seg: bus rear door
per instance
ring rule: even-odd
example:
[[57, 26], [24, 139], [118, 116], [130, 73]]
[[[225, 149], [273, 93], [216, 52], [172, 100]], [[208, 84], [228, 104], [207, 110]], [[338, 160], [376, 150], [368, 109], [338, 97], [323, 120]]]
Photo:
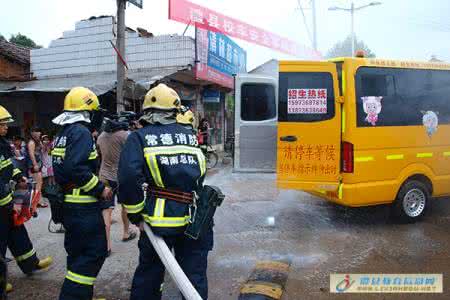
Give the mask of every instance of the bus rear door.
[[336, 64], [329, 62], [281, 61], [279, 67], [279, 87], [277, 153], [277, 183], [279, 188], [292, 189], [297, 189], [337, 196], [340, 178], [341, 144], [341, 103], [343, 98], [339, 94]]
[[254, 74], [238, 74], [235, 78], [235, 97], [236, 101], [235, 112], [235, 137], [234, 160], [234, 171], [239, 172], [275, 172], [276, 166], [277, 148], [277, 78], [269, 76]]

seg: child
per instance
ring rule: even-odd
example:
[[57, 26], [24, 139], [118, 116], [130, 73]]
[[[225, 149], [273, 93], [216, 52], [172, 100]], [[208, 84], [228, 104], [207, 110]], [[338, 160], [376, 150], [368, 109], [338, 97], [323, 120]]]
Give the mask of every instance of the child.
[[52, 147], [52, 143], [48, 135], [43, 135], [42, 138], [42, 161], [43, 165], [42, 172], [45, 186], [46, 185], [53, 185], [55, 184], [55, 180], [53, 171], [51, 153]]

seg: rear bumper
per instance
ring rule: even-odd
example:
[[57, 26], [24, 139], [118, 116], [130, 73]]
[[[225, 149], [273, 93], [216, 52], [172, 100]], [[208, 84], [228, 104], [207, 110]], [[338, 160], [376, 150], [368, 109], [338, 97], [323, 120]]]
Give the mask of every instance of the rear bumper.
[[380, 182], [361, 183], [349, 184], [343, 183], [339, 184], [331, 183], [303, 183], [301, 184], [289, 182], [278, 182], [278, 188], [283, 189], [294, 189], [301, 190], [334, 203], [350, 207], [357, 207], [384, 204], [393, 202], [396, 196], [399, 186], [396, 181], [378, 181]]
[[347, 206], [354, 207], [366, 206], [383, 204], [392, 203], [395, 199], [399, 188], [399, 184], [395, 181], [381, 181], [377, 182], [362, 183], [348, 184], [341, 184], [341, 191], [339, 199], [339, 203]]

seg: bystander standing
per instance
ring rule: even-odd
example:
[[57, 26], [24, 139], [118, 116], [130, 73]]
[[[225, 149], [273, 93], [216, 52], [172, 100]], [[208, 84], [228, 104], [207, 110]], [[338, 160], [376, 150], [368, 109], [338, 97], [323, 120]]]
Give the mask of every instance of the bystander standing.
[[[107, 119], [105, 129], [98, 137], [97, 142], [101, 157], [101, 163], [99, 176], [102, 181], [113, 190], [114, 195], [111, 201], [102, 201], [101, 204], [103, 208], [103, 214], [105, 221], [108, 244], [108, 256], [111, 252], [111, 244], [110, 231], [112, 220], [112, 212], [115, 206], [115, 202], [117, 197], [117, 189], [118, 185], [117, 174], [119, 159], [122, 148], [125, 143], [128, 136], [128, 123], [115, 121]], [[125, 209], [122, 208], [121, 214], [123, 223], [123, 230], [122, 241], [126, 242], [135, 238], [136, 236], [136, 232], [130, 230], [130, 226]]]
[[[27, 144], [26, 158], [27, 166], [30, 175], [36, 183], [36, 191], [40, 193], [42, 189], [43, 182], [42, 173], [42, 150], [41, 133], [42, 133], [41, 129], [37, 127], [32, 127], [30, 134], [30, 138]], [[42, 201], [39, 204], [40, 207], [45, 207], [49, 206]]]

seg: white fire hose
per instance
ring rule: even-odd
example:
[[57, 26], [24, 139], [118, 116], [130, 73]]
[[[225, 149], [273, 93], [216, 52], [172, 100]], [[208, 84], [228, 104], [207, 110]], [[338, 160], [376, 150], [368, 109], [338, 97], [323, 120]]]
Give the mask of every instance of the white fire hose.
[[149, 226], [144, 221], [144, 228], [145, 232], [149, 238], [154, 248], [158, 254], [162, 262], [168, 271], [171, 277], [183, 295], [187, 300], [202, 300], [199, 294], [193, 286], [183, 271], [165, 242], [164, 239], [154, 234]]
[[[182, 294], [186, 300], [203, 300], [199, 294], [187, 277], [183, 271], [165, 242], [164, 239], [154, 234], [149, 226], [143, 221], [143, 226], [144, 230], [162, 262]], [[144, 199], [148, 198], [147, 197], [148, 184], [144, 183], [142, 186], [144, 193]]]

